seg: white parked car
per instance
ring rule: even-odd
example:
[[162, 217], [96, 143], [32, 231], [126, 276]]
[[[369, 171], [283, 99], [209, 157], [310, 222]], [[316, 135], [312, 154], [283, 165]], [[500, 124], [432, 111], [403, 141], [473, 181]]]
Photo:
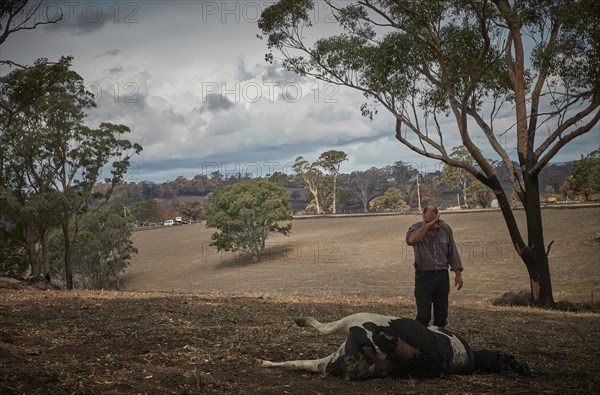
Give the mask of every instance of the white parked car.
[[174, 225], [174, 221], [171, 219], [167, 220], [166, 219], [163, 223], [163, 226], [172, 226]]
[[182, 217], [177, 217], [176, 216], [175, 221], [180, 223], [181, 221], [182, 223]]

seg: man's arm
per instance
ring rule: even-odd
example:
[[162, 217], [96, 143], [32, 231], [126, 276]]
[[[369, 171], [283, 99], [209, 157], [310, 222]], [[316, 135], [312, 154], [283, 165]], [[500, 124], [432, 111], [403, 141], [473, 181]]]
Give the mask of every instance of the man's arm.
[[407, 238], [407, 244], [411, 246], [416, 244], [421, 241], [427, 232], [431, 229], [439, 222], [444, 222], [438, 218], [437, 218], [432, 221], [427, 223], [423, 223], [421, 227], [412, 232], [410, 232]]
[[448, 258], [450, 263], [451, 270], [455, 272], [455, 279], [454, 284], [458, 291], [463, 287], [464, 282], [462, 276], [462, 271], [463, 269], [461, 260], [453, 237], [453, 233], [451, 229], [449, 229], [450, 236], [449, 245], [449, 254]]

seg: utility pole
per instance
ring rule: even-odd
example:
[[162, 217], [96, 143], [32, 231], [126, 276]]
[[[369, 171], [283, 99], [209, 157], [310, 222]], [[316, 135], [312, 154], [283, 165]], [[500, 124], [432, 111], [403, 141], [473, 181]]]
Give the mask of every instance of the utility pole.
[[417, 186], [418, 204], [418, 209], [420, 213], [422, 211], [421, 202], [420, 193], [419, 180], [419, 176], [418, 172], [416, 176]]
[[460, 196], [458, 192], [457, 191], [457, 196], [458, 208], [461, 208], [460, 200]]

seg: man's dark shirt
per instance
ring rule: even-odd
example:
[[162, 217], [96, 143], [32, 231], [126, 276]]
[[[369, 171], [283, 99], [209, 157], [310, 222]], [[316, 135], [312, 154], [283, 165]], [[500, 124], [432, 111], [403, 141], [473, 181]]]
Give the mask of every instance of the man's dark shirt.
[[[455, 244], [450, 226], [442, 222], [438, 222], [439, 230], [429, 230], [421, 240], [413, 246], [415, 260], [414, 265], [415, 269], [425, 271], [443, 270], [448, 268], [449, 265], [452, 271], [463, 271], [462, 263]], [[406, 242], [408, 243], [409, 234], [423, 226], [422, 222], [411, 225], [406, 235]]]

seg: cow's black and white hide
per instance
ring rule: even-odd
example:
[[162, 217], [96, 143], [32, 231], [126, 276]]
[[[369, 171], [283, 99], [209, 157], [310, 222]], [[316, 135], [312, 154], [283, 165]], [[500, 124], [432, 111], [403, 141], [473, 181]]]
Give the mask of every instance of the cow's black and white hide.
[[296, 324], [301, 327], [310, 326], [322, 334], [329, 334], [337, 332], [347, 332], [346, 340], [336, 352], [326, 357], [315, 360], [301, 360], [282, 362], [272, 362], [258, 359], [259, 366], [305, 370], [324, 373], [353, 380], [361, 380], [380, 377], [430, 377], [445, 374], [469, 374], [477, 372], [499, 373], [512, 372], [528, 376], [529, 370], [527, 364], [520, 363], [512, 356], [497, 351], [485, 350], [473, 351], [464, 339], [446, 329], [433, 326], [426, 327], [415, 320], [369, 313], [358, 313], [330, 323], [321, 323], [311, 317], [300, 318], [296, 319]]

